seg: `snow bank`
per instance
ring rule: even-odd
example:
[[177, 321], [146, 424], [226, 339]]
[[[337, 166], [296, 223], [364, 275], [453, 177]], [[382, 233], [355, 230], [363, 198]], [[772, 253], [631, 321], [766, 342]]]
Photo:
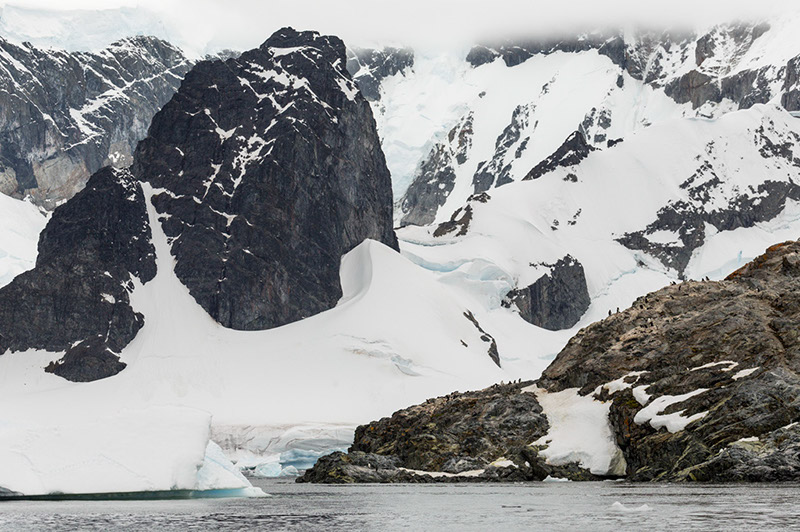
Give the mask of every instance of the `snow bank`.
[[683, 411], [676, 412], [671, 414], [662, 414], [668, 407], [686, 400], [707, 390], [702, 388], [688, 393], [674, 396], [670, 395], [661, 396], [653, 400], [644, 408], [639, 411], [634, 417], [634, 422], [638, 424], [643, 424], [649, 422], [652, 427], [656, 429], [664, 427], [670, 432], [674, 433], [685, 429], [688, 424], [704, 417], [709, 412], [702, 412], [686, 417], [683, 416]]
[[597, 401], [591, 396], [579, 396], [577, 388], [551, 393], [536, 387], [522, 390], [534, 392], [551, 426], [547, 434], [531, 445], [547, 445], [540, 453], [550, 465], [563, 465], [574, 462], [598, 475], [624, 475], [626, 466], [621, 451], [617, 446], [608, 419], [610, 403]]

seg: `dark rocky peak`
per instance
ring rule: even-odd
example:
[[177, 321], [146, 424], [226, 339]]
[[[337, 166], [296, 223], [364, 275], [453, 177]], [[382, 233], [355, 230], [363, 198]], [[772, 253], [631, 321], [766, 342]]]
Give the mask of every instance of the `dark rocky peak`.
[[93, 172], [106, 165], [128, 166], [137, 142], [144, 137], [151, 117], [173, 94], [191, 64], [177, 48], [157, 38], [141, 36], [122, 40], [97, 53], [37, 49], [29, 44], [16, 46], [0, 38], [0, 178], [0, 192], [19, 197], [30, 194], [38, 204], [51, 209], [80, 190]]
[[566, 168], [576, 165], [586, 158], [591, 152], [597, 149], [589, 144], [581, 131], [576, 131], [571, 134], [567, 138], [557, 150], [530, 170], [523, 180], [529, 180], [536, 179], [560, 167]]
[[503, 306], [515, 305], [524, 320], [534, 325], [550, 330], [559, 330], [571, 328], [576, 324], [588, 309], [591, 303], [583, 267], [581, 263], [568, 254], [553, 265], [544, 265], [550, 270], [532, 284], [526, 287], [513, 290], [508, 294]]
[[409, 48], [386, 47], [381, 49], [356, 48], [348, 51], [347, 69], [350, 73], [361, 91], [369, 101], [380, 101], [380, 85], [385, 78], [404, 72], [414, 67], [414, 51]]
[[398, 248], [392, 227], [392, 196], [390, 179], [369, 105], [346, 70], [346, 48], [339, 38], [284, 28], [268, 39], [262, 46], [225, 61], [201, 62], [187, 76], [175, 97], [155, 116], [146, 139], [137, 148], [133, 170], [137, 177], [158, 189], [153, 199], [176, 260], [175, 272], [201, 306], [218, 322], [230, 328], [251, 330], [275, 327], [332, 308], [341, 296], [338, 274], [340, 257], [368, 237]]
[[143, 324], [143, 317], [131, 308], [129, 295], [134, 286], [133, 277], [146, 284], [156, 273], [155, 256], [143, 193], [139, 184], [128, 171], [106, 167], [95, 173], [82, 191], [69, 201], [55, 210], [40, 238], [36, 267], [20, 275], [0, 291], [0, 356], [8, 350], [42, 349], [55, 352], [67, 350], [67, 355], [61, 362], [53, 364], [48, 370], [71, 380], [94, 380], [115, 374], [124, 367], [117, 355], [135, 336]]

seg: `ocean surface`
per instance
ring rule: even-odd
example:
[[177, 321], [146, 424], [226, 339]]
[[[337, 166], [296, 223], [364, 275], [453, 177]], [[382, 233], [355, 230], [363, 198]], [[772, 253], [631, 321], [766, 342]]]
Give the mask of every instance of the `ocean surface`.
[[324, 531], [391, 530], [495, 530], [638, 530], [800, 530], [800, 484], [747, 484], [725, 485], [697, 484], [632, 484], [623, 482], [417, 485], [357, 485], [335, 486], [296, 484], [290, 480], [254, 479], [254, 483], [272, 495], [266, 498], [147, 501], [18, 501], [0, 503], [0, 531], [124, 530], [128, 531], [255, 530], [320, 530]]

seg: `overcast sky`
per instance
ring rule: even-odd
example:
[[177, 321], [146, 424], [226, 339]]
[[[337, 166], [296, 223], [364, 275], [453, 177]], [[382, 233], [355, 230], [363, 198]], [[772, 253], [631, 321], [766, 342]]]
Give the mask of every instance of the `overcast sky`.
[[516, 33], [538, 33], [555, 30], [568, 31], [577, 27], [624, 26], [634, 24], [675, 26], [701, 26], [733, 19], [771, 17], [783, 11], [799, 9], [799, 0], [546, 0], [393, 0], [278, 0], [0, 0], [0, 5], [61, 10], [76, 9], [98, 10], [124, 6], [143, 8], [152, 13], [184, 45], [202, 49], [209, 44], [212, 49], [227, 48], [244, 49], [257, 46], [277, 28], [288, 25], [301, 29], [313, 29], [342, 36], [348, 43], [359, 45], [381, 42], [438, 45], [457, 42], [463, 43]]

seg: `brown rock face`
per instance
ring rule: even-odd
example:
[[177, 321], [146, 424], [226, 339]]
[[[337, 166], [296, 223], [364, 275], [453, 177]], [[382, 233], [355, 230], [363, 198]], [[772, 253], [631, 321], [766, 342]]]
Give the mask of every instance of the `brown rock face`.
[[[581, 395], [592, 393], [602, 385], [635, 372], [643, 372], [628, 379], [652, 398], [697, 393], [664, 409], [663, 414], [681, 413], [682, 417], [699, 416], [683, 430], [672, 433], [634, 420], [638, 412], [652, 401], [640, 404], [628, 389], [612, 395], [611, 420], [629, 466], [628, 476], [633, 479], [758, 480], [800, 478], [800, 463], [787, 449], [800, 441], [800, 431], [789, 425], [800, 419], [800, 334], [800, 242], [788, 242], [770, 247], [765, 253], [721, 282], [688, 282], [668, 287], [638, 299], [631, 308], [578, 332], [542, 375], [539, 385], [553, 391], [579, 387]], [[778, 429], [787, 433], [780, 443], [747, 451], [735, 446], [741, 460], [722, 463], [718, 453], [730, 453], [733, 444], [743, 438], [756, 438], [762, 443], [771, 440]], [[774, 465], [763, 466], [767, 455]]]

